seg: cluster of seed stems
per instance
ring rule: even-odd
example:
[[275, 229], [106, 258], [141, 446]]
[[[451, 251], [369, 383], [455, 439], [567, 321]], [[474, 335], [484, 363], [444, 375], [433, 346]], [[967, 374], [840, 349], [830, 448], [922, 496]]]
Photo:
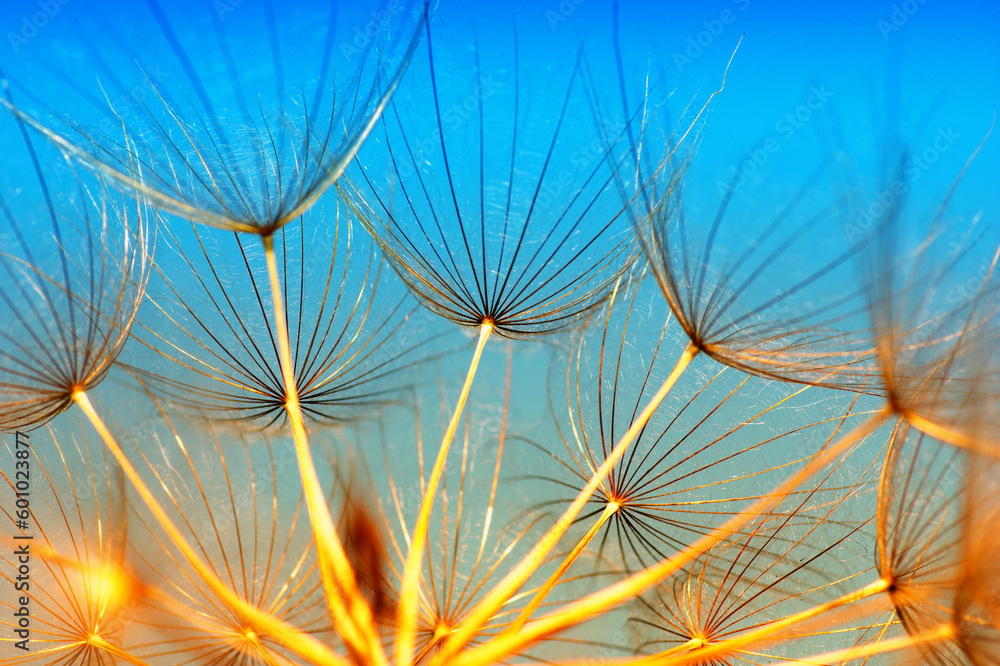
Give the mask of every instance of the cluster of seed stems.
[[[561, 641], [575, 628], [609, 615], [621, 605], [638, 600], [647, 634], [642, 656], [629, 655], [628, 644], [614, 663], [666, 665], [749, 662], [765, 659], [774, 645], [794, 646], [795, 636], [836, 635], [835, 627], [850, 626], [865, 637], [856, 644], [815, 655], [791, 653], [794, 663], [830, 663], [866, 660], [878, 654], [917, 647], [933, 658], [937, 646], [958, 640], [971, 620], [989, 625], [993, 619], [940, 611], [940, 621], [908, 620], [907, 612], [922, 613], [923, 606], [938, 603], [921, 585], [929, 562], [944, 559], [946, 548], [932, 543], [945, 515], [934, 514], [920, 524], [905, 504], [933, 484], [915, 471], [904, 477], [912, 486], [886, 480], [900, 469], [917, 464], [905, 452], [914, 440], [934, 439], [958, 455], [980, 454], [981, 433], [961, 426], [976, 424], [977, 414], [998, 409], [986, 380], [972, 401], [980, 411], [947, 421], [920, 400], [943, 404], [958, 361], [972, 346], [978, 355], [995, 335], [988, 328], [995, 319], [990, 298], [996, 255], [982, 286], [977, 307], [958, 311], [958, 331], [943, 328], [914, 343], [930, 325], [923, 322], [889, 322], [875, 332], [868, 346], [848, 346], [849, 336], [815, 332], [806, 316], [770, 322], [770, 328], [756, 328], [772, 302], [741, 312], [735, 310], [743, 294], [778, 254], [768, 254], [741, 284], [734, 275], [750, 258], [750, 251], [736, 259], [731, 276], [713, 285], [708, 270], [718, 224], [729, 199], [722, 206], [701, 253], [691, 246], [682, 217], [678, 232], [676, 215], [687, 142], [719, 88], [672, 137], [668, 149], [650, 162], [647, 145], [649, 99], [636, 112], [621, 95], [628, 123], [621, 135], [603, 135], [607, 153], [599, 168], [610, 169], [578, 220], [564, 229], [535, 231], [542, 223], [532, 218], [534, 203], [519, 224], [520, 244], [494, 252], [487, 247], [485, 213], [479, 219], [480, 248], [465, 233], [477, 224], [474, 214], [463, 216], [443, 132], [440, 145], [450, 201], [431, 201], [430, 189], [422, 181], [407, 193], [405, 178], [401, 184], [405, 197], [425, 196], [436, 220], [439, 210], [454, 206], [462, 250], [447, 247], [447, 233], [436, 227], [446, 250], [444, 256], [427, 252], [437, 244], [425, 232], [422, 239], [412, 233], [415, 228], [431, 229], [430, 220], [418, 219], [415, 227], [407, 227], [406, 211], [394, 211], [390, 202], [379, 197], [370, 169], [362, 164], [359, 179], [349, 182], [342, 174], [367, 136], [377, 127], [384, 128], [387, 145], [392, 135], [390, 123], [403, 124], [391, 98], [421, 39], [427, 44], [438, 129], [442, 129], [428, 12], [426, 4], [398, 70], [379, 76], [371, 93], [351, 102], [366, 110], [345, 141], [335, 141], [335, 117], [326, 128], [314, 128], [307, 114], [301, 163], [292, 174], [266, 164], [282, 164], [281, 147], [257, 157], [265, 179], [275, 178], [271, 201], [261, 210], [232, 194], [244, 178], [223, 149], [211, 150], [183, 131], [187, 124], [174, 117], [187, 148], [171, 146], [177, 156], [193, 150], [190, 169], [221, 181], [206, 187], [213, 206], [199, 208], [204, 192], [195, 197], [182, 189], [183, 177], [164, 175], [150, 178], [136, 148], [127, 142], [121, 152], [94, 150], [18, 110], [8, 90], [6, 104], [23, 129], [32, 127], [101, 178], [159, 210], [235, 233], [246, 269], [251, 270], [242, 239], [257, 236], [263, 253], [265, 279], [253, 282], [275, 354], [269, 358], [265, 346], [254, 346], [253, 356], [261, 367], [276, 362], [280, 384], [256, 379], [251, 366], [220, 342], [226, 331], [208, 331], [209, 318], [195, 318], [219, 349], [205, 362], [183, 351], [183, 343], [169, 343], [159, 331], [144, 324], [146, 346], [157, 352], [158, 342], [167, 342], [166, 359], [200, 375], [197, 380], [161, 378], [175, 392], [199, 391], [201, 380], [221, 381], [225, 387], [200, 392], [218, 412], [247, 405], [247, 424], [263, 417], [267, 426], [286, 425], [293, 441], [310, 535], [308, 552], [315, 556], [311, 570], [320, 578], [316, 591], [333, 633], [323, 633], [298, 626], [285, 609], [276, 610], [225, 580], [221, 563], [214, 561], [188, 525], [178, 523], [178, 499], [163, 491], [169, 487], [157, 472], [157, 484], [152, 484], [91, 399], [91, 393], [117, 355], [120, 341], [90, 340], [90, 359], [102, 361], [86, 373], [72, 372], [25, 417], [4, 425], [21, 428], [41, 425], [71, 404], [77, 407], [98, 434], [142, 510], [149, 518], [147, 528], [163, 535], [163, 542], [176, 552], [175, 564], [193, 572], [192, 578], [239, 630], [236, 634], [207, 624], [199, 630], [220, 635], [205, 663], [304, 663], [329, 666], [356, 664], [389, 665], [475, 666], [531, 659], [532, 650], [551, 642], [558, 659], [564, 650], [587, 648], [588, 642]], [[391, 501], [379, 498], [374, 512], [348, 501], [343, 513], [336, 510], [333, 493], [323, 484], [307, 418], [336, 422], [337, 401], [312, 396], [301, 371], [309, 363], [296, 361], [297, 341], [289, 338], [297, 323], [287, 319], [298, 304], [287, 303], [289, 272], [284, 241], [285, 227], [298, 223], [328, 189], [327, 197], [342, 197], [341, 206], [370, 232], [398, 276], [430, 310], [478, 334], [465, 377], [424, 475], [423, 434], [413, 444], [420, 458], [420, 502], [416, 516], [409, 525], [402, 514], [411, 510], [400, 498], [399, 481], [392, 481]], [[468, 583], [455, 574], [461, 537], [464, 492], [471, 479], [466, 479], [472, 409], [467, 406], [485, 350], [499, 336], [514, 338], [556, 331], [581, 322], [575, 362], [567, 367], [566, 386], [572, 387], [569, 408], [572, 427], [561, 434], [570, 458], [563, 459], [546, 444], [537, 445], [569, 472], [561, 487], [573, 489], [555, 520], [536, 519], [516, 536], [497, 564], [484, 564], [488, 543], [495, 537], [490, 525], [497, 494], [509, 411], [506, 400], [486, 513], [474, 561]], [[674, 484], [731, 462], [728, 457], [711, 459], [713, 443], [740, 436], [745, 428], [790, 404], [807, 390], [826, 386], [855, 392], [850, 408], [838, 418], [828, 418], [753, 446], [748, 451], [828, 426], [821, 445], [766, 469], [757, 470], [741, 479], [778, 479], [773, 486], [757, 491], [729, 491], [726, 483], [688, 480], [686, 490], [712, 489], [719, 509], [702, 500], [690, 504], [681, 518], [664, 511], [674, 500]], [[2, 663], [78, 664], [123, 662], [143, 666], [148, 662], [108, 634], [109, 619], [131, 603], [117, 597], [152, 599], [171, 596], [154, 586], [129, 579], [127, 569], [111, 566], [117, 553], [102, 553], [102, 583], [117, 590], [114, 602], [84, 576], [85, 593], [63, 592], [86, 608], [63, 609], [88, 615], [75, 637], [69, 632], [35, 655], [10, 657]], [[679, 326], [688, 339], [660, 385], [651, 384], [651, 361], [634, 402], [619, 407], [618, 383], [632, 380], [620, 374], [621, 356], [629, 337], [630, 317], [641, 287], [655, 281], [670, 311], [670, 326]], [[680, 433], [654, 424], [693, 362], [711, 360], [747, 376], [696, 425]], [[351, 332], [365, 324], [372, 306], [358, 308], [361, 295], [338, 293], [328, 316], [350, 314], [335, 344], [321, 352], [303, 347], [304, 359], [323, 358], [313, 380], [330, 371], [321, 388], [343, 371], [342, 390], [348, 392], [372, 378], [370, 369], [361, 370], [364, 380], [350, 380], [352, 368], [361, 367], [380, 344]], [[832, 583], [809, 589], [796, 576], [822, 570], [825, 556], [859, 534], [873, 521], [878, 535], [877, 579], [813, 605], [809, 603]], [[698, 428], [715, 417], [716, 411], [741, 398], [745, 383], [755, 376], [792, 383], [796, 390], [708, 439]], [[792, 563], [792, 554], [814, 546], [824, 525], [841, 526], [834, 517], [850, 499], [861, 493], [880, 468], [879, 513], [871, 519], [843, 527], [843, 535]], [[615, 582], [568, 600], [555, 593], [589, 580], [581, 559], [596, 550], [602, 559], [617, 539], [622, 570], [608, 572]], [[462, 444], [457, 516], [451, 529], [446, 525], [442, 553], [434, 554], [432, 516], [455, 506], [445, 489], [456, 440]], [[870, 459], [860, 481], [837, 481], [851, 455], [890, 430], [884, 463]], [[584, 420], [581, 395], [594, 392], [603, 415], [606, 391], [617, 410], [629, 415], [626, 428], [613, 416], [594, 434]], [[591, 240], [573, 246], [584, 217], [603, 214], [593, 203], [612, 190], [622, 201], [609, 220], [598, 221]], [[586, 336], [600, 333], [598, 387], [580, 384]], [[783, 292], [785, 298], [815, 283], [860, 251], [854, 248]], [[573, 273], [575, 260], [590, 246], [606, 245], [602, 265], [585, 268], [582, 275]], [[897, 613], [907, 633], [889, 632], [896, 620], [879, 620], [859, 628], [850, 622], [886, 611]], [[543, 234], [542, 248], [551, 241], [551, 252], [536, 248], [528, 261], [517, 255], [534, 232]], [[603, 235], [614, 220], [627, 224], [631, 231], [626, 241]], [[65, 556], [52, 552], [44, 556], [51, 571], [74, 568]], [[870, 310], [878, 313], [893, 306], [884, 302], [900, 296], [893, 292], [871, 299]], [[867, 412], [856, 405], [867, 393], [882, 397], [881, 406]], [[913, 350], [922, 350], [921, 367], [898, 367]], [[127, 313], [125, 326], [115, 321], [113, 331], [127, 336], [138, 305]], [[683, 453], [670, 443], [688, 440], [701, 442], [700, 448]], [[438, 556], [446, 562], [451, 548], [450, 574], [437, 580]], [[332, 285], [335, 293], [334, 258], [323, 290], [323, 308]], [[393, 151], [393, 161], [417, 160], [407, 146]], [[135, 368], [140, 383], [150, 380], [155, 393], [156, 373]], [[785, 601], [802, 601], [797, 608], [766, 600], [773, 594], [785, 594]], [[276, 145], [275, 136], [265, 122], [260, 145]], [[566, 113], [573, 87], [584, 74], [574, 70], [562, 113]], [[699, 393], [686, 401], [680, 412], [699, 410]], [[135, 280], [143, 286], [150, 274], [143, 259]], [[404, 538], [397, 538], [391, 526], [391, 514], [397, 513]], [[94, 331], [110, 325], [105, 317], [91, 314]], [[380, 274], [369, 257], [365, 271], [376, 284]], [[204, 284], [207, 291], [227, 289], [219, 279]], [[874, 275], [872, 285], [885, 285], [893, 276]], [[183, 647], [166, 653], [168, 658], [185, 659]], [[382, 529], [389, 529], [391, 549], [384, 548]], [[557, 127], [547, 151], [550, 158], [560, 132]], [[545, 274], [539, 265], [549, 266], [555, 262], [563, 267]], [[535, 188], [536, 198], [547, 175], [543, 169]], [[196, 342], [203, 333], [194, 327], [186, 334]], [[374, 375], [391, 378], [393, 373], [380, 366]], [[683, 464], [695, 465], [697, 472], [680, 473]], [[315, 323], [315, 331], [323, 331], [325, 313]], [[78, 309], [86, 296], [69, 296]], [[524, 551], [508, 563], [515, 545]], [[343, 351], [360, 339], [361, 350]], [[237, 320], [246, 315], [229, 303]], [[615, 317], [623, 317], [621, 330], [614, 328]], [[963, 415], [966, 403], [950, 407]], [[579, 652], [566, 652], [574, 656], [559, 660], [570, 664]], [[165, 98], [159, 97], [169, 115], [174, 116]], [[512, 161], [508, 178], [513, 182], [516, 170]], [[840, 354], [825, 350], [842, 343]], [[651, 272], [654, 280], [643, 280], [640, 273]], [[905, 381], [916, 390], [898, 389]], [[567, 202], [564, 217], [577, 201]], [[505, 204], [509, 214], [511, 203], [509, 190]], [[515, 132], [519, 101], [515, 98]], [[790, 246], [798, 236], [794, 235], [782, 247]], [[665, 339], [661, 335], [653, 360]], [[212, 131], [213, 118], [203, 128]], [[502, 244], [511, 238], [504, 230]], [[203, 249], [206, 261], [215, 259]], [[202, 470], [207, 479], [215, 472]], [[123, 263], [136, 264], [132, 256]]]

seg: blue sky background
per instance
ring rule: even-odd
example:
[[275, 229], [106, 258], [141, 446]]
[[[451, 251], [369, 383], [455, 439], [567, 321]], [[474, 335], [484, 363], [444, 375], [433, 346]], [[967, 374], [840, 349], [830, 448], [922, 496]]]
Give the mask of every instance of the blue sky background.
[[[762, 178], [779, 184], [831, 152], [831, 129], [835, 117], [853, 161], [861, 168], [880, 164], [890, 131], [916, 152], [931, 144], [940, 129], [950, 128], [958, 140], [925, 175], [917, 196], [939, 197], [989, 127], [1000, 90], [1000, 45], [994, 35], [1000, 23], [1000, 6], [989, 2], [945, 2], [939, 1], [806, 3], [778, 0], [726, 0], [693, 3], [621, 1], [620, 25], [628, 83], [639, 87], [647, 70], [662, 79], [661, 92], [672, 91], [670, 110], [677, 114], [690, 102], [697, 107], [718, 84], [726, 63], [741, 36], [745, 36], [732, 65], [725, 92], [714, 100], [688, 186], [693, 200], [746, 158], [746, 150], [774, 135], [781, 146]], [[7, 1], [0, 27], [0, 66], [53, 109], [69, 114], [84, 113], [64, 84], [38, 63], [44, 60], [73, 75], [87, 66], [87, 55], [79, 49], [81, 32], [102, 48], [121, 36], [151, 62], [171, 60], [162, 39], [157, 37], [145, 2], [95, 10], [87, 0]], [[617, 102], [611, 67], [612, 6], [610, 0], [553, 0], [544, 2], [440, 3], [436, 9], [435, 34], [443, 48], [468, 46], [477, 38], [484, 59], [509, 53], [514, 22], [523, 45], [522, 63], [530, 69], [569, 63], [582, 42], [594, 72], [608, 74], [608, 101]], [[257, 3], [228, 0], [161, 3], [165, 14], [171, 19], [205, 80], [223, 82], [228, 74], [218, 58], [198, 60], [213, 53], [212, 12], [220, 13], [243, 75], [249, 80], [270, 68], [263, 13]], [[325, 28], [326, 2], [280, 3], [274, 14], [280, 36], [291, 36], [282, 52], [288, 85], [315, 78], [315, 38]], [[997, 201], [992, 188], [1000, 163], [1000, 148], [991, 140], [966, 178], [955, 211], [982, 210], [996, 220]], [[394, 3], [340, 3], [340, 46], [354, 34], [349, 27]], [[780, 121], [808, 101], [814, 86], [830, 94], [792, 135], [775, 130]], [[174, 91], [187, 86], [179, 67], [168, 68]], [[133, 69], [128, 55], [109, 60], [123, 72]], [[80, 74], [77, 81], [99, 96], [92, 75]], [[110, 23], [117, 34], [101, 28]]]
[[[889, 144], [906, 145], [912, 153], [923, 152], [943, 129], [958, 138], [923, 174], [913, 192], [914, 204], [938, 202], [990, 126], [1000, 92], [1000, 71], [992, 64], [1000, 59], [996, 30], [1000, 24], [1000, 6], [986, 2], [859, 2], [817, 3], [758, 0], [686, 3], [621, 2], [620, 27], [627, 71], [640, 76], [646, 65], [663, 74], [666, 88], [674, 91], [671, 106], [677, 112], [690, 100], [697, 106], [718, 86], [724, 67], [742, 34], [742, 42], [732, 64], [724, 93], [714, 100], [688, 186], [691, 194], [708, 189], [745, 159], [745, 150], [773, 136], [781, 147], [755, 185], [766, 188], [792, 184], [833, 150], [832, 127], [840, 126], [841, 144], [872, 187]], [[592, 0], [572, 2], [518, 3], [513, 6], [525, 34], [533, 28], [540, 39], [547, 34], [559, 52], [586, 38], [594, 63], [610, 53], [612, 3]], [[996, 174], [1000, 168], [1000, 150], [994, 135], [967, 174], [952, 211], [965, 216], [983, 210], [986, 219], [997, 222]], [[478, 9], [481, 24], [506, 21], [511, 5], [491, 4]], [[811, 114], [803, 109], [815, 86], [829, 94]], [[779, 125], [788, 114], [800, 113], [798, 125]]]

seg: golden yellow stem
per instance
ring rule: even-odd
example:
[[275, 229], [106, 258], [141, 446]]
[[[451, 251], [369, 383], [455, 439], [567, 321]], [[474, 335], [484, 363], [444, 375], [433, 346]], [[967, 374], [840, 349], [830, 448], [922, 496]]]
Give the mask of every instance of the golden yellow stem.
[[700, 637], [694, 637], [683, 643], [672, 647], [659, 653], [641, 658], [639, 661], [629, 661], [628, 663], [638, 666], [649, 666], [651, 664], [660, 663], [656, 660], [661, 660], [665, 657], [681, 653], [685, 653], [702, 648], [708, 644], [704, 638]]
[[249, 604], [225, 586], [208, 565], [203, 562], [166, 513], [120, 447], [94, 408], [84, 390], [75, 390], [72, 395], [72, 399], [88, 418], [145, 504], [173, 544], [179, 549], [186, 560], [214, 594], [235, 612], [279, 643], [292, 650], [311, 663], [332, 666], [348, 666], [345, 662], [317, 639], [305, 634]]
[[561, 578], [607, 521], [619, 510], [620, 506], [617, 502], [610, 502], [594, 524], [566, 557], [557, 569], [546, 582], [528, 605], [508, 628], [504, 630], [503, 634], [515, 633], [521, 629], [525, 623], [540, 606], [544, 600]]
[[[258, 635], [254, 635], [241, 637], [253, 648], [252, 656], [249, 661], [253, 662], [254, 658], [259, 658], [267, 664], [271, 666], [287, 666], [289, 662], [284, 658], [279, 658], [263, 645]], [[245, 656], [246, 652], [243, 652], [241, 656]]]
[[902, 415], [906, 421], [915, 428], [929, 436], [960, 448], [971, 448], [976, 441], [968, 435], [935, 423], [915, 413], [907, 412]]
[[[684, 643], [673, 647], [661, 653], [661, 655], [674, 654], [685, 652], [702, 648], [708, 643], [702, 638], [696, 637], [690, 639]], [[647, 657], [642, 662], [644, 665], [651, 662], [652, 657]]]
[[396, 655], [399, 666], [409, 666], [412, 661], [416, 630], [420, 577], [422, 570], [422, 557], [431, 512], [435, 498], [437, 486], [444, 469], [450, 445], [464, 409], [486, 342], [494, 330], [492, 322], [487, 321], [480, 325], [480, 334], [468, 372], [453, 414], [443, 437], [436, 460], [424, 492], [420, 511], [412, 536], [403, 572], [397, 615]]
[[873, 655], [908, 649], [919, 645], [952, 639], [955, 635], [955, 629], [952, 624], [946, 623], [928, 631], [919, 634], [902, 636], [892, 639], [880, 641], [874, 644], [837, 650], [817, 655], [774, 663], [770, 666], [791, 666], [841, 664], [858, 659], [867, 658]]
[[544, 638], [593, 618], [628, 600], [636, 597], [663, 580], [732, 534], [754, 518], [771, 510], [790, 492], [841, 454], [849, 447], [883, 423], [892, 413], [884, 408], [815, 457], [801, 470], [784, 481], [769, 494], [762, 497], [718, 528], [702, 537], [677, 554], [650, 566], [617, 583], [559, 609], [552, 614], [529, 623], [518, 634], [499, 636], [448, 662], [454, 666], [480, 666], [497, 662]]
[[352, 650], [363, 662], [382, 665], [387, 663], [369, 605], [359, 593], [354, 573], [335, 528], [315, 466], [302, 416], [292, 362], [280, 280], [272, 236], [262, 236], [271, 289], [280, 365], [285, 391], [285, 405], [293, 435], [303, 490], [316, 543], [321, 575], [328, 606], [338, 631]]
[[[456, 630], [435, 657], [433, 664], [444, 663], [469, 642], [472, 638], [516, 592], [537, 569], [569, 528], [598, 487], [603, 482], [631, 444], [639, 435], [662, 402], [698, 352], [697, 346], [689, 344], [682, 353], [670, 375], [582, 490], [558, 520], [523, 559], [497, 585]], [[486, 644], [504, 644], [509, 641], [520, 642], [516, 633], [502, 638], [498, 637]], [[502, 652], [505, 656], [511, 652]]]

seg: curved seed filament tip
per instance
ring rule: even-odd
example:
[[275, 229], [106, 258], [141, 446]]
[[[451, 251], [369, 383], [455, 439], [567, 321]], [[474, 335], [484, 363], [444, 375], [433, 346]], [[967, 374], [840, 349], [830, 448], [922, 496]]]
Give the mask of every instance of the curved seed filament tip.
[[408, 666], [412, 660], [416, 630], [420, 575], [423, 564], [422, 558], [430, 517], [438, 484], [444, 469], [450, 445], [456, 431], [476, 373], [485, 344], [493, 332], [494, 327], [491, 321], [484, 321], [480, 326], [480, 334], [467, 375], [453, 414], [443, 437], [437, 458], [426, 486], [422, 488], [423, 499], [420, 512], [413, 533], [404, 567], [398, 610], [398, 630], [396, 640], [396, 655], [398, 666]]

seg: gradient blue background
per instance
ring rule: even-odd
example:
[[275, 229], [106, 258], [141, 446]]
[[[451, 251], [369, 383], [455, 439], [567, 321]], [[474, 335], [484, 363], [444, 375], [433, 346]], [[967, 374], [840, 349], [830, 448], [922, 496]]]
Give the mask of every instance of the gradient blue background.
[[[914, 195], [938, 200], [989, 127], [1000, 90], [1000, 39], [1000, 4], [942, 1], [813, 3], [772, 0], [721, 0], [717, 2], [639, 2], [622, 0], [620, 29], [628, 78], [640, 85], [646, 71], [663, 79], [662, 91], [672, 90], [671, 110], [678, 113], [690, 102], [698, 106], [719, 83], [726, 64], [741, 35], [745, 36], [731, 67], [725, 92], [714, 100], [688, 186], [692, 197], [703, 188], [708, 203], [719, 179], [746, 158], [745, 150], [771, 136], [779, 136], [780, 148], [763, 178], [779, 184], [829, 155], [835, 147], [831, 127], [839, 127], [852, 161], [874, 181], [888, 141], [899, 140], [917, 153], [931, 143], [940, 128], [951, 128], [960, 138], [925, 175]], [[434, 30], [437, 37], [458, 47], [477, 38], [484, 54], [509, 52], [511, 24], [516, 21], [523, 43], [540, 47], [532, 54], [526, 46], [525, 64], [545, 58], [553, 62], [570, 57], [583, 41], [594, 71], [611, 73], [612, 3], [608, 0], [475, 3], [446, 1], [437, 6]], [[59, 106], [61, 84], [37, 64], [40, 58], [72, 68], [65, 44], [73, 41], [72, 32], [88, 21], [85, 1], [5, 1], [0, 27], [0, 66], [60, 111], [71, 115], [75, 109]], [[997, 221], [996, 179], [1000, 163], [1000, 150], [994, 137], [968, 174], [953, 211], [964, 216], [982, 210], [987, 220]], [[775, 131], [776, 124], [808, 100], [812, 85], [830, 91], [830, 97], [793, 136], [785, 138]], [[176, 25], [207, 26], [213, 2], [163, 2], [163, 8]], [[144, 46], [143, 31], [151, 26], [145, 2], [103, 8], [119, 26], [130, 26], [130, 13], [138, 17], [127, 37]], [[15, 54], [10, 39], [43, 4], [60, 8]], [[308, 21], [311, 10], [321, 17], [329, 4], [306, 2], [278, 6], [277, 21]], [[230, 27], [260, 11], [255, 3], [232, 3], [234, 11], [225, 19]], [[386, 3], [343, 3], [352, 17]], [[295, 70], [295, 48], [285, 48], [286, 68]], [[250, 43], [247, 48], [268, 58], [266, 44]], [[617, 102], [617, 91], [608, 89], [608, 103]], [[226, 76], [221, 67], [202, 76]], [[91, 31], [90, 38], [99, 41], [110, 37]], [[247, 24], [260, 23], [260, 16], [252, 16]], [[247, 31], [247, 39], [261, 35]]]

